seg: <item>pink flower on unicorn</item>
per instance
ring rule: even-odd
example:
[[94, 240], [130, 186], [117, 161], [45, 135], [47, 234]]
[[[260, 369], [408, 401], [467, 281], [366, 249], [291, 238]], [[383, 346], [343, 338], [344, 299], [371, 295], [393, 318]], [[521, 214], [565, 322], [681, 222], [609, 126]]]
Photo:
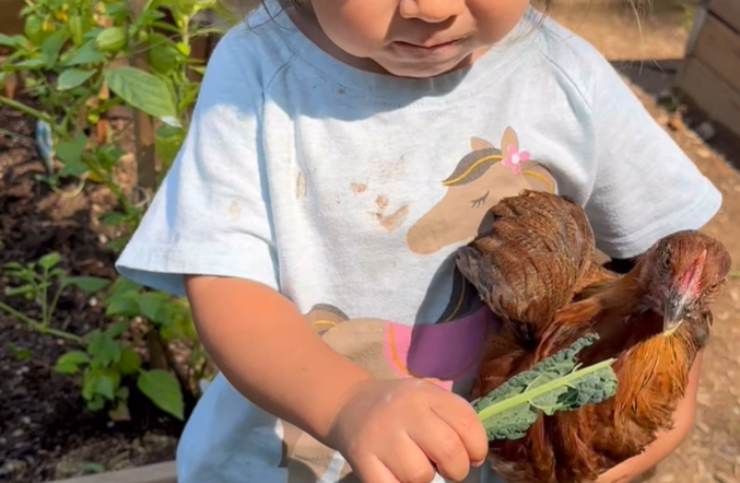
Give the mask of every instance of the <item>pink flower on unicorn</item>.
[[520, 151], [517, 144], [514, 143], [503, 146], [505, 153], [502, 161], [503, 165], [508, 167], [517, 175], [521, 174], [523, 166], [530, 160], [530, 155], [528, 151]]

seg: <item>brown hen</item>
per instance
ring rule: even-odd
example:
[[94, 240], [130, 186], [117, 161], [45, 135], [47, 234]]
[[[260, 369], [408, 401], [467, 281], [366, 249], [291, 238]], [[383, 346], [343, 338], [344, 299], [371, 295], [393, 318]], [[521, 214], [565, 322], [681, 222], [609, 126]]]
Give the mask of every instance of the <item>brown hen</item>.
[[558, 196], [528, 191], [521, 195], [503, 200], [492, 209], [494, 220], [491, 230], [458, 252], [457, 267], [502, 322], [502, 329], [490, 338], [474, 396], [487, 393], [517, 373], [564, 348], [586, 333], [598, 332], [600, 340], [580, 355], [580, 361], [586, 365], [615, 356], [614, 369], [620, 382], [615, 398], [571, 412], [541, 417], [524, 438], [515, 441], [495, 442], [491, 444], [491, 460], [498, 472], [509, 482], [574, 482], [594, 480], [603, 471], [640, 452], [655, 439], [656, 431], [670, 428], [675, 407], [685, 392], [689, 370], [699, 349], [705, 345], [711, 322], [708, 300], [728, 275], [731, 257], [719, 242], [695, 231], [678, 232], [659, 241], [639, 259], [633, 269], [623, 277], [605, 270], [596, 262], [593, 234], [583, 209]]

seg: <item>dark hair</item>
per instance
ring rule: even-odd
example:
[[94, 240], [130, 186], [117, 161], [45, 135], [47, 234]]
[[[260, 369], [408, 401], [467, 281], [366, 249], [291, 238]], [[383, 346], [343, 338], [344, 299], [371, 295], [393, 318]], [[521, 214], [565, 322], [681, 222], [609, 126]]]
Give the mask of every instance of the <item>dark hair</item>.
[[[290, 6], [297, 8], [305, 8], [309, 6], [310, 0], [286, 0], [286, 3], [290, 4]], [[552, 4], [553, 0], [539, 0], [544, 3], [544, 12], [548, 11]], [[264, 0], [261, 2], [264, 3]]]

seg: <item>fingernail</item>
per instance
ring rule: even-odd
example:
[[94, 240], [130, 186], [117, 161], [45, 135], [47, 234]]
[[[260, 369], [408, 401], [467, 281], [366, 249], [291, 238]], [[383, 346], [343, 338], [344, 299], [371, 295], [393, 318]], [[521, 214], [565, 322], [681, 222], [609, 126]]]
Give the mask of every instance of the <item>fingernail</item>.
[[479, 467], [482, 466], [485, 461], [485, 459], [475, 462], [474, 462], [471, 464], [475, 467]]

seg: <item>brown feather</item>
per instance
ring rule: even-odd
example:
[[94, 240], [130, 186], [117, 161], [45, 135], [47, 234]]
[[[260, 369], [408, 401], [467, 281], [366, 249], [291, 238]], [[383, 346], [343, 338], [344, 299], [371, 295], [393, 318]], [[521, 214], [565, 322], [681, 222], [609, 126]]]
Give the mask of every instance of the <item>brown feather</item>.
[[[654, 440], [657, 431], [671, 428], [673, 413], [685, 390], [691, 365], [707, 339], [712, 319], [708, 306], [710, 297], [724, 280], [730, 268], [729, 255], [719, 242], [696, 232], [677, 233], [659, 241], [641, 258], [630, 272], [622, 277], [600, 267], [595, 260], [594, 238], [583, 210], [562, 198], [544, 193], [526, 192], [519, 196], [505, 199], [491, 209], [494, 220], [490, 230], [459, 251], [458, 268], [503, 323], [503, 329], [489, 338], [474, 395], [483, 395], [515, 375], [574, 342], [587, 333], [599, 333], [599, 341], [579, 354], [580, 363], [590, 364], [612, 357], [617, 358], [614, 368], [619, 384], [616, 396], [600, 404], [587, 406], [575, 411], [540, 417], [522, 440], [498, 441], [491, 444], [490, 460], [505, 481], [550, 483], [591, 481], [608, 468], [639, 453]], [[663, 300], [678, 281], [696, 293], [696, 301], [687, 309], [684, 322], [670, 335], [664, 334]], [[686, 276], [700, 270], [700, 277]]]

